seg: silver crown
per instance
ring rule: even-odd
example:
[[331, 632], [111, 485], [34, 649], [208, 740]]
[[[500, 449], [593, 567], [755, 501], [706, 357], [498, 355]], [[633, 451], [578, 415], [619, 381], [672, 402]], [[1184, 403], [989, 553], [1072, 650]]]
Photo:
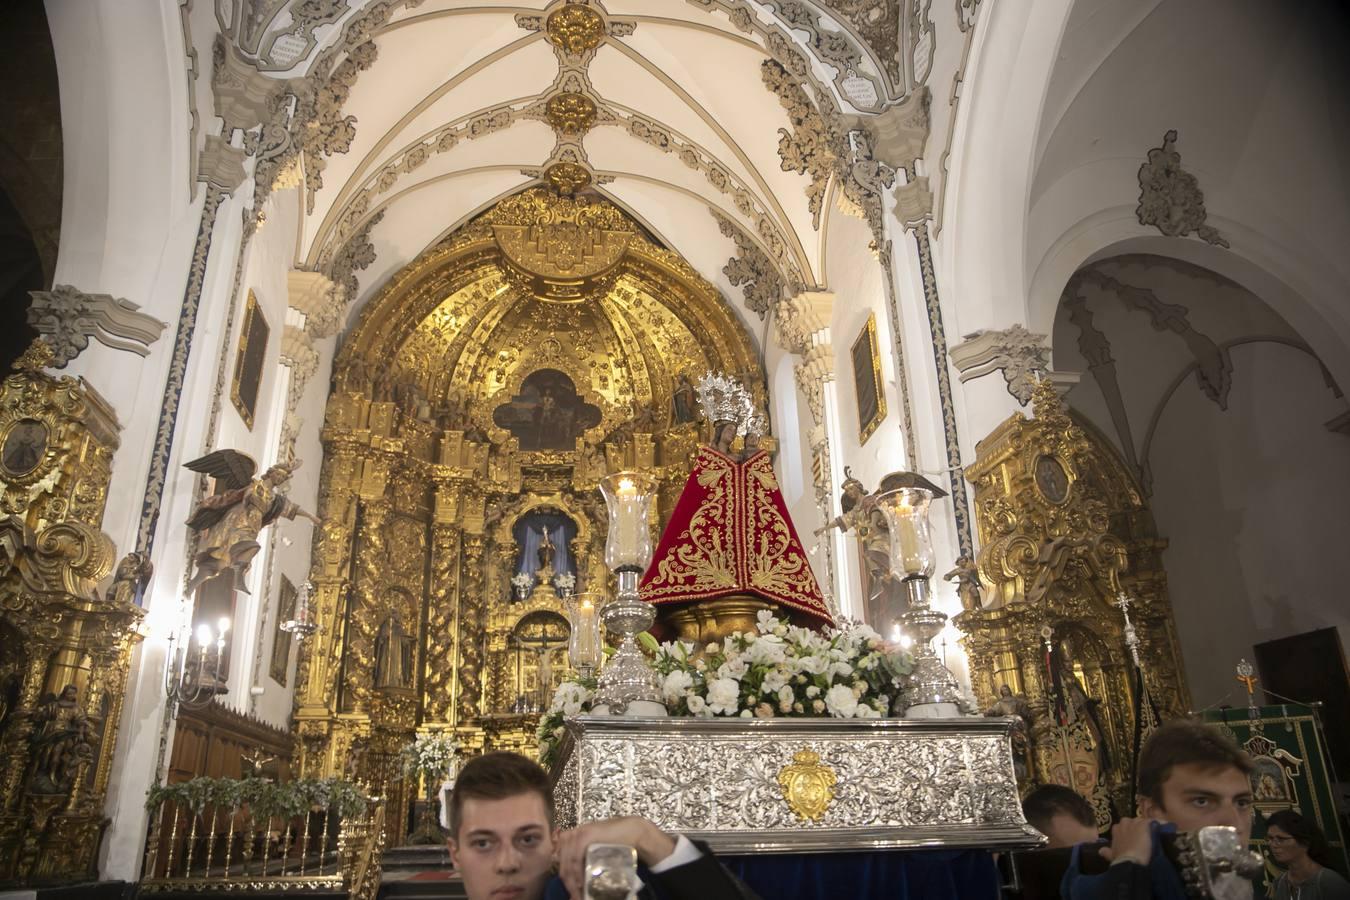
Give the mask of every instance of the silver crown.
[[697, 383], [698, 399], [706, 420], [711, 423], [722, 421], [736, 422], [737, 434], [742, 435], [749, 433], [759, 435], [764, 432], [764, 420], [756, 410], [750, 393], [735, 379], [720, 372], [714, 373], [710, 372], [703, 375]]

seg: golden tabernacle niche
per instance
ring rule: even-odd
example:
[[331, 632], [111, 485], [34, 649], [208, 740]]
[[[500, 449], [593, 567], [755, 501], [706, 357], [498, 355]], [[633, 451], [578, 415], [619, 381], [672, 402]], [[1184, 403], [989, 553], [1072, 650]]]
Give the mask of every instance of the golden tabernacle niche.
[[[1043, 380], [1034, 390], [1032, 419], [1015, 414], [977, 445], [977, 460], [965, 470], [973, 485], [981, 546], [976, 564], [986, 603], [976, 606], [974, 593], [962, 593], [967, 608], [953, 621], [965, 633], [975, 695], [989, 714], [1017, 715], [1024, 721], [1013, 737], [1023, 789], [1034, 783], [1065, 783], [1093, 801], [1101, 827], [1109, 824], [1112, 807], [1118, 815], [1132, 814], [1133, 745], [1137, 702], [1148, 698], [1163, 718], [1177, 717], [1190, 708], [1161, 557], [1167, 542], [1159, 539], [1141, 491], [1108, 441], [1064, 407], [1051, 381]], [[1148, 697], [1137, 689], [1120, 597], [1126, 596]]]
[[564, 592], [611, 592], [602, 554], [607, 520], [596, 482], [607, 472], [630, 466], [655, 474], [660, 484], [659, 519], [667, 517], [707, 429], [697, 418], [692, 383], [702, 372], [719, 369], [746, 384], [760, 409], [766, 402], [764, 373], [750, 336], [716, 289], [615, 205], [591, 193], [566, 198], [533, 188], [504, 200], [430, 249], [397, 275], [370, 301], [338, 352], [322, 438], [324, 454], [312, 575], [320, 633], [303, 645], [297, 694], [298, 763], [303, 776], [344, 775], [372, 782], [389, 799], [390, 841], [403, 841], [407, 806], [417, 787], [399, 781], [399, 751], [419, 729], [451, 731], [466, 749], [534, 749], [535, 707], [566, 666]]

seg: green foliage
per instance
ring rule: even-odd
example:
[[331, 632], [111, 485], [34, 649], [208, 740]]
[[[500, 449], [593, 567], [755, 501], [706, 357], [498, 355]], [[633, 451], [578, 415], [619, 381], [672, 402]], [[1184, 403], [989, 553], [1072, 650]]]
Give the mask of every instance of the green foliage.
[[272, 817], [291, 818], [303, 815], [313, 809], [336, 809], [343, 818], [352, 818], [364, 813], [369, 799], [355, 784], [338, 779], [301, 779], [279, 783], [260, 778], [235, 779], [200, 776], [174, 785], [156, 785], [148, 791], [146, 807], [153, 810], [169, 800], [200, 814], [208, 805], [235, 811], [246, 808], [255, 822], [263, 822]]

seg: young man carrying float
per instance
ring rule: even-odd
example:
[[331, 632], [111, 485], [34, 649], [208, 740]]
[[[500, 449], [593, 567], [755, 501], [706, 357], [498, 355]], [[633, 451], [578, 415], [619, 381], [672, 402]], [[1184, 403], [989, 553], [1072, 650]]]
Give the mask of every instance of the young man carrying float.
[[1208, 826], [1231, 826], [1237, 830], [1240, 847], [1246, 848], [1250, 840], [1253, 813], [1249, 758], [1234, 742], [1210, 726], [1188, 721], [1174, 721], [1161, 726], [1146, 742], [1139, 756], [1137, 781], [1139, 818], [1125, 818], [1113, 826], [1109, 844], [1097, 852], [1111, 864], [1105, 873], [1090, 875], [1083, 872], [1081, 856], [1085, 845], [1077, 846], [1061, 887], [1061, 895], [1068, 900], [1171, 900], [1186, 897], [1180, 875], [1162, 853], [1159, 843], [1160, 825], [1188, 832]]
[[567, 896], [579, 900], [584, 896], [584, 867], [587, 847], [597, 843], [634, 846], [645, 870], [644, 879], [656, 892], [644, 888], [639, 897], [669, 900], [757, 900], [753, 894], [716, 861], [709, 850], [681, 836], [670, 836], [646, 819], [629, 817], [596, 821], [562, 833], [553, 826], [553, 799], [548, 775], [538, 764], [516, 753], [495, 752], [472, 759], [459, 773], [449, 803], [450, 855], [462, 878], [469, 900], [531, 900]]

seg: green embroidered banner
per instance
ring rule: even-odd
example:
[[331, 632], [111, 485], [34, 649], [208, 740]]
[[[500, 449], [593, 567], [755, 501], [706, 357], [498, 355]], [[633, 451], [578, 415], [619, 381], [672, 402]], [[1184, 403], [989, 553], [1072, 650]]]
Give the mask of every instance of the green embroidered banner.
[[1343, 873], [1350, 870], [1350, 859], [1337, 817], [1324, 737], [1314, 708], [1299, 703], [1257, 707], [1258, 718], [1252, 720], [1246, 708], [1205, 711], [1203, 719], [1226, 730], [1252, 757], [1254, 768], [1251, 778], [1256, 812], [1252, 832], [1254, 848], [1267, 858], [1267, 887], [1280, 872], [1268, 859], [1265, 837], [1266, 819], [1276, 811], [1289, 808], [1316, 823], [1330, 843], [1334, 861]]

